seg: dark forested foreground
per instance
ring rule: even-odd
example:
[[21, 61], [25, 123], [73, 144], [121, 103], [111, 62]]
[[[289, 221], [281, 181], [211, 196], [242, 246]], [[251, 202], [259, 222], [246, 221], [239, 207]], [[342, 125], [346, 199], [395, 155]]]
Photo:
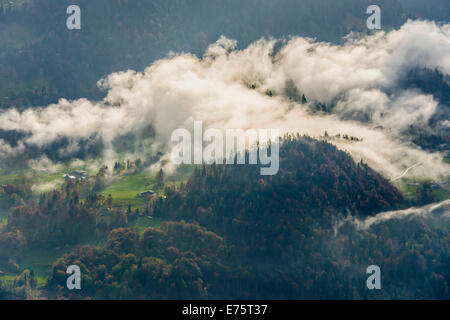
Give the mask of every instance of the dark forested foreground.
[[125, 1], [121, 0], [80, 0], [76, 3], [83, 8], [83, 31], [71, 32], [65, 28], [66, 8], [73, 3], [68, 0], [2, 0], [0, 6], [0, 107], [6, 108], [14, 106], [41, 106], [56, 102], [62, 97], [73, 99], [83, 97], [94, 99], [104, 96], [97, 88], [97, 80], [111, 73], [129, 69], [142, 70], [156, 60], [165, 57], [169, 51], [180, 52], [190, 52], [201, 55], [207, 47], [222, 35], [237, 40], [242, 48], [263, 37], [280, 39], [295, 35], [313, 37], [321, 41], [339, 42], [350, 32], [367, 32], [365, 10], [370, 5], [380, 5], [383, 9], [383, 29], [387, 30], [399, 27], [409, 18], [435, 19], [439, 21], [449, 21], [449, 3], [445, 0], [433, 0], [426, 3], [414, 0], [303, 0], [283, 0], [279, 1], [263, 0], [230, 1], [218, 0], [175, 1], [157, 0], [148, 1], [142, 0]]
[[[398, 210], [430, 201], [425, 195], [415, 203], [404, 199], [398, 190], [364, 163], [356, 163], [345, 153], [326, 142], [298, 136], [285, 136], [280, 151], [280, 171], [277, 176], [260, 177], [258, 165], [214, 165], [196, 169], [188, 182], [164, 187], [164, 196], [155, 197], [146, 202], [146, 210], [112, 208], [111, 199], [95, 194], [95, 185], [102, 182], [101, 172], [91, 181], [66, 183], [57, 190], [42, 195], [37, 199], [26, 196], [26, 184], [12, 193], [22, 204], [12, 209], [9, 218], [0, 235], [0, 266], [22, 272], [10, 283], [3, 282], [0, 292], [0, 298], [105, 299], [450, 299], [450, 226], [446, 201], [430, 214], [419, 211], [409, 214]], [[42, 247], [54, 248], [67, 246], [73, 248], [54, 263], [45, 282], [38, 285], [34, 271], [21, 266], [25, 256]], [[382, 290], [368, 290], [366, 268], [371, 265], [379, 265], [382, 273]], [[76, 264], [81, 270], [81, 290], [70, 290], [66, 287], [67, 267]], [[143, 230], [129, 226], [143, 214], [165, 222], [160, 225]], [[391, 211], [389, 218], [376, 213]]]

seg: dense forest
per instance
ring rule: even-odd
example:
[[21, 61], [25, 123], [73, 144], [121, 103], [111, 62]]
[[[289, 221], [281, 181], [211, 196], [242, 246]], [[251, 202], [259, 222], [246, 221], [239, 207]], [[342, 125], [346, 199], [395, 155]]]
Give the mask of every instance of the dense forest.
[[73, 2], [67, 1], [39, 0], [17, 2], [21, 5], [12, 6], [6, 1], [0, 7], [0, 107], [11, 107], [40, 106], [55, 102], [61, 97], [72, 99], [83, 97], [97, 100], [104, 95], [97, 87], [97, 81], [110, 73], [129, 69], [142, 70], [156, 60], [164, 57], [170, 52], [189, 52], [201, 55], [209, 44], [214, 42], [222, 35], [238, 40], [240, 47], [244, 47], [262, 37], [286, 38], [291, 35], [315, 37], [323, 41], [339, 42], [351, 31], [365, 31], [367, 5], [378, 4], [383, 6], [383, 26], [388, 29], [401, 25], [407, 17], [403, 15], [401, 6], [395, 1], [379, 0], [375, 1], [347, 0], [342, 1], [320, 0], [284, 0], [276, 2], [270, 0], [226, 1], [222, 0], [156, 1], [83, 0], [76, 2], [82, 9], [82, 30], [69, 31], [66, 27], [66, 9]]
[[419, 0], [399, 0], [399, 2], [402, 6], [406, 12], [414, 18], [418, 18], [431, 20], [442, 21], [450, 21], [450, 3], [446, 0], [437, 0], [426, 2]]
[[[411, 205], [390, 183], [362, 162], [356, 163], [345, 153], [326, 142], [298, 136], [284, 136], [280, 151], [280, 175], [261, 178], [257, 166], [211, 165], [196, 169], [186, 184], [166, 185], [165, 196], [150, 200], [151, 209], [145, 214], [165, 220], [160, 228], [149, 227], [141, 232], [127, 224], [139, 215], [139, 211], [111, 209], [110, 200], [94, 195], [89, 185], [68, 184], [12, 211], [8, 223], [0, 235], [4, 256], [11, 268], [20, 264], [22, 252], [36, 245], [57, 246], [75, 242], [81, 244], [54, 263], [42, 293], [52, 298], [139, 299], [218, 299], [223, 298], [306, 299], [317, 298], [350, 299], [425, 298], [448, 299], [450, 278], [448, 271], [450, 239], [448, 221], [438, 216], [414, 216], [377, 223], [364, 229], [352, 222], [371, 217], [382, 211], [395, 210]], [[29, 297], [36, 293], [34, 276], [31, 270], [24, 270], [11, 287], [3, 287], [5, 297]], [[365, 287], [365, 268], [373, 263], [383, 269], [383, 290], [374, 293]], [[67, 265], [77, 264], [82, 270], [82, 291], [68, 291], [65, 286]], [[94, 239], [109, 234], [101, 246], [88, 244]]]
[[[409, 18], [435, 19], [439, 21], [448, 21], [448, 1], [434, 0], [426, 5], [419, 1], [374, 1], [348, 0], [342, 1], [320, 0], [285, 0], [276, 3], [268, 0], [230, 1], [217, 0], [167, 1], [131, 1], [112, 1], [102, 0], [77, 2], [82, 8], [82, 30], [67, 30], [65, 24], [67, 7], [71, 1], [30, 0], [26, 1], [0, 1], [0, 108], [7, 109], [14, 107], [21, 111], [31, 106], [45, 106], [64, 98], [69, 99], [86, 98], [94, 100], [102, 99], [106, 93], [96, 85], [100, 79], [112, 73], [130, 69], [142, 71], [156, 60], [166, 57], [170, 52], [189, 52], [200, 56], [208, 46], [222, 35], [238, 41], [238, 48], [244, 48], [260, 38], [286, 39], [292, 36], [303, 36], [340, 44], [349, 32], [367, 33], [365, 8], [370, 4], [377, 4], [383, 8], [383, 30], [397, 28]], [[440, 102], [437, 113], [429, 124], [432, 129], [438, 120], [447, 119], [449, 115], [448, 82], [439, 70], [416, 69], [409, 72], [402, 83], [407, 88], [415, 88], [431, 95]], [[449, 144], [449, 126], [429, 130], [413, 126], [409, 133], [413, 143], [432, 151], [447, 151]], [[80, 142], [80, 153], [74, 156], [83, 159], [87, 156], [96, 157], [100, 155], [102, 147], [101, 137], [95, 136]], [[9, 165], [20, 167], [35, 154], [44, 153], [53, 160], [52, 148], [63, 147], [69, 143], [62, 138], [58, 146], [51, 146], [45, 150], [32, 150], [23, 158], [8, 159]], [[13, 144], [23, 133], [0, 130], [0, 138]], [[325, 110], [332, 110], [332, 106], [327, 106]]]

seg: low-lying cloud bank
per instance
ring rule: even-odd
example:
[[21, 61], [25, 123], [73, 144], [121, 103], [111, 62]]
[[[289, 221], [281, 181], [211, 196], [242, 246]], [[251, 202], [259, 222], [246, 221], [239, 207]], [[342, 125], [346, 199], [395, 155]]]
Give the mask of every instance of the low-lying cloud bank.
[[[432, 22], [409, 21], [401, 29], [356, 40], [349, 38], [345, 45], [339, 46], [296, 37], [284, 42], [279, 50], [275, 50], [276, 40], [261, 40], [242, 50], [236, 50], [236, 42], [223, 37], [209, 47], [202, 59], [190, 54], [174, 54], [151, 65], [143, 72], [128, 71], [112, 74], [98, 83], [107, 90], [107, 96], [103, 101], [95, 102], [82, 99], [74, 101], [60, 100], [58, 104], [22, 112], [12, 109], [0, 113], [0, 129], [21, 131], [26, 134], [13, 146], [0, 139], [0, 157], [24, 152], [28, 146], [44, 147], [66, 136], [71, 142], [60, 154], [71, 154], [79, 148], [77, 141], [101, 136], [105, 149], [105, 160], [116, 158], [113, 146], [119, 137], [132, 136], [134, 154], [168, 153], [171, 147], [170, 138], [172, 131], [181, 127], [192, 128], [193, 120], [202, 120], [205, 128], [278, 129], [285, 132], [298, 132], [316, 137], [324, 134], [325, 130], [331, 135], [346, 134], [364, 139], [358, 143], [338, 139], [330, 140], [339, 147], [351, 153], [357, 161], [361, 158], [389, 178], [398, 177], [407, 168], [420, 162], [408, 175], [438, 178], [449, 173], [449, 166], [442, 163], [442, 155], [428, 153], [410, 144], [405, 137], [405, 131], [410, 125], [427, 127], [429, 118], [435, 113], [438, 103], [433, 97], [412, 89], [401, 89], [397, 83], [408, 70], [417, 67], [437, 69], [446, 76], [450, 75], [450, 24], [439, 26]], [[317, 101], [333, 108], [327, 112], [312, 113], [311, 108]], [[308, 102], [300, 101], [303, 94], [307, 97]], [[152, 134], [144, 134], [152, 128]]]
[[364, 219], [360, 219], [353, 217], [349, 217], [345, 219], [338, 221], [335, 226], [335, 235], [338, 233], [341, 227], [349, 223], [354, 225], [359, 230], [366, 230], [378, 224], [391, 221], [392, 220], [406, 219], [423, 218], [445, 219], [447, 222], [450, 217], [450, 200], [446, 200], [441, 202], [428, 205], [421, 207], [414, 207], [403, 210], [390, 211], [379, 213], [375, 216], [369, 217]]

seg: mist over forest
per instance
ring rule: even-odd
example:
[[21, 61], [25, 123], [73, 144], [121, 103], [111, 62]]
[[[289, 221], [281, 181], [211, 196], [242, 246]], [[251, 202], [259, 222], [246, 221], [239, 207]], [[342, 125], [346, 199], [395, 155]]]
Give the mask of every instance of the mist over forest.
[[[68, 1], [40, 0], [0, 1], [0, 299], [450, 299], [450, 2], [442, 0], [424, 1], [308, 0], [210, 0], [129, 0], [80, 0], [81, 30], [69, 30], [66, 25]], [[173, 162], [173, 132], [181, 127], [191, 132], [197, 122], [223, 136], [228, 129], [254, 130], [279, 129], [279, 169], [273, 177], [260, 175], [262, 165], [213, 163], [179, 165]], [[368, 290], [366, 269], [375, 264], [382, 271], [382, 290]], [[381, 30], [368, 30], [366, 8], [372, 4], [381, 7]], [[70, 290], [66, 285], [68, 266], [80, 266], [82, 290]], [[204, 156], [194, 147], [192, 157]], [[243, 157], [250, 160], [250, 144]]]

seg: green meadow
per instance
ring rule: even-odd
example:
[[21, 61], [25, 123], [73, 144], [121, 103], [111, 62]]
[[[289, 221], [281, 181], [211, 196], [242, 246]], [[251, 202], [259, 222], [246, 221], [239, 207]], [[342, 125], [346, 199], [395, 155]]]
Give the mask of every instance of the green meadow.
[[[45, 285], [46, 279], [51, 271], [51, 267], [54, 262], [64, 254], [70, 252], [75, 246], [67, 246], [63, 248], [44, 248], [37, 250], [31, 250], [25, 253], [22, 260], [18, 261], [20, 266], [22, 270], [27, 270], [25, 269], [33, 270], [38, 287]], [[0, 270], [4, 273], [0, 275], [0, 280], [9, 283], [13, 282], [15, 278], [20, 274], [18, 273], [12, 272], [1, 266]]]
[[138, 208], [143, 205], [144, 201], [137, 196], [141, 193], [148, 190], [154, 190], [154, 176], [150, 174], [144, 174], [140, 173], [142, 174], [127, 175], [120, 177], [115, 178], [115, 181], [109, 186], [100, 192], [100, 193], [106, 197], [109, 195], [111, 195], [113, 199], [113, 205], [117, 207], [121, 207], [130, 205], [134, 208]]
[[[144, 203], [143, 199], [138, 197], [139, 194], [148, 190], [154, 190], [158, 196], [163, 196], [163, 190], [158, 190], [155, 184], [155, 174], [148, 172], [142, 172], [140, 173], [132, 174], [115, 177], [110, 185], [99, 193], [107, 197], [111, 195], [113, 199], [113, 205], [116, 207], [122, 207], [131, 205], [133, 209], [140, 208]], [[180, 166], [174, 173], [165, 177], [166, 185], [180, 184], [182, 182], [186, 182], [194, 170], [195, 166]]]
[[[138, 197], [139, 194], [148, 190], [154, 190], [158, 196], [163, 196], [163, 190], [156, 187], [155, 182], [155, 174], [150, 172], [139, 172], [141, 173], [128, 174], [115, 176], [107, 186], [102, 190], [99, 193], [107, 197], [111, 195], [113, 199], [113, 206], [125, 208], [130, 204], [132, 209], [141, 208], [144, 204], [144, 200]], [[43, 248], [36, 250], [31, 250], [25, 253], [22, 260], [18, 262], [22, 270], [28, 269], [33, 270], [39, 287], [43, 286], [54, 262], [66, 253], [74, 249], [74, 246], [66, 246], [59, 248]], [[72, 170], [80, 168], [75, 168], [69, 164], [63, 164], [56, 172], [48, 173], [41, 171], [29, 170], [8, 174], [0, 175], [0, 184], [7, 184], [22, 183], [25, 177], [34, 184], [40, 186], [46, 185], [51, 186], [52, 184], [56, 186], [64, 181], [63, 175]], [[161, 228], [165, 220], [159, 218], [144, 216], [140, 216], [129, 222], [129, 227], [133, 228], [142, 234], [147, 227]], [[194, 170], [195, 166], [180, 166], [174, 174], [165, 177], [166, 185], [185, 183]], [[421, 183], [404, 179], [403, 181], [394, 183], [408, 199], [416, 198], [420, 195]], [[12, 283], [19, 274], [10, 271], [4, 266], [0, 266], [0, 281], [7, 283]], [[445, 189], [438, 189], [432, 191], [437, 199], [446, 199], [450, 198], [450, 191]], [[0, 212], [0, 229], [8, 223], [6, 212]], [[99, 246], [104, 246], [104, 239], [92, 245]], [[450, 163], [450, 159], [445, 159], [446, 163]], [[37, 195], [40, 191], [33, 191]], [[94, 175], [95, 171], [88, 174]]]

